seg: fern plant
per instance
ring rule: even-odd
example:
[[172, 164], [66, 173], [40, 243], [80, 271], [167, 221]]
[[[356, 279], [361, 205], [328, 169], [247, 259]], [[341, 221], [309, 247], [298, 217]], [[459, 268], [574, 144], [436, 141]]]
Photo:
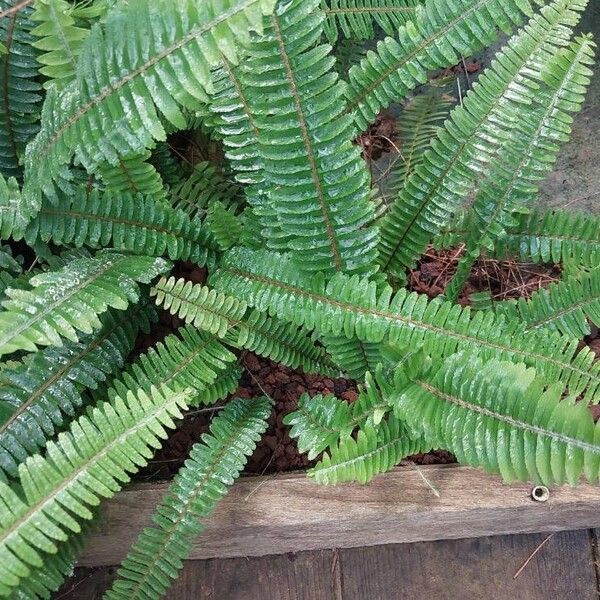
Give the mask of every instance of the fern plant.
[[[592, 36], [574, 34], [587, 0], [153, 0], [121, 1], [0, 0], [1, 68], [0, 149], [0, 597], [49, 598], [72, 569], [100, 501], [115, 494], [148, 461], [187, 407], [223, 403], [157, 508], [152, 525], [140, 533], [105, 598], [160, 598], [166, 593], [213, 508], [241, 472], [265, 429], [273, 406], [268, 397], [227, 400], [238, 386], [244, 353], [252, 352], [294, 369], [330, 377], [343, 375], [359, 382], [358, 398], [352, 404], [331, 394], [299, 397], [297, 410], [283, 417], [300, 450], [315, 462], [307, 474], [318, 484], [366, 483], [413, 454], [445, 447], [461, 461], [515, 480], [554, 484], [598, 481], [600, 436], [586, 405], [600, 402], [600, 363], [581, 341], [600, 321], [600, 241], [598, 217], [542, 210], [537, 204], [539, 181], [548, 173], [586, 96], [595, 47]], [[477, 259], [483, 254], [563, 265], [564, 279], [526, 300], [462, 306], [455, 302]], [[380, 202], [372, 172], [355, 140], [392, 103], [399, 112], [395, 143], [398, 159], [388, 175], [387, 206]], [[431, 299], [406, 288], [407, 273], [429, 245], [465, 246], [456, 273], [440, 298]], [[458, 105], [428, 85], [439, 73], [497, 40], [501, 32], [509, 38]], [[140, 354], [137, 334], [153, 332], [159, 311], [170, 312], [174, 331]], [[198, 163], [181, 147], [200, 140], [211, 148]]]

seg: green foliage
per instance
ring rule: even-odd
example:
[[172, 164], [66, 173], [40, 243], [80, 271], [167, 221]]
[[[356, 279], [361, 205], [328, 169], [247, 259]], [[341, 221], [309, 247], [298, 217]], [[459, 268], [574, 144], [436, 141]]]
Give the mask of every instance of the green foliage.
[[358, 380], [362, 380], [368, 371], [374, 372], [377, 365], [381, 360], [380, 347], [380, 343], [371, 343], [353, 337], [349, 338], [342, 336], [324, 335], [323, 342], [333, 360], [343, 372], [347, 373], [352, 378]]
[[226, 209], [222, 202], [215, 201], [208, 207], [206, 222], [222, 250], [226, 250], [241, 243], [243, 232], [243, 227], [242, 223], [232, 210]]
[[[298, 262], [298, 269], [310, 272], [323, 272], [329, 275], [341, 271], [371, 273], [375, 270], [374, 264], [377, 229], [367, 226], [373, 221], [373, 208], [370, 202], [369, 176], [362, 163], [358, 148], [352, 145], [354, 130], [351, 117], [342, 115], [344, 87], [332, 70], [335, 61], [327, 45], [318, 45], [323, 33], [323, 15], [315, 11], [317, 0], [294, 0], [279, 6], [265, 25], [265, 31], [260, 40], [248, 46], [246, 67], [243, 80], [258, 132], [258, 150], [264, 166], [264, 175], [269, 204], [276, 214], [278, 224], [284, 235], [289, 237], [288, 248], [303, 257]], [[267, 89], [278, 88], [277, 106], [281, 116], [273, 119], [273, 105]], [[298, 28], [305, 32], [300, 40], [296, 40]], [[302, 74], [310, 68], [310, 78]]]
[[552, 6], [543, 8], [541, 13], [533, 17], [528, 26], [515, 35], [481, 76], [465, 98], [462, 106], [457, 106], [431, 143], [431, 147], [424, 155], [423, 162], [408, 179], [404, 188], [386, 215], [382, 227], [380, 251], [382, 268], [385, 272], [399, 273], [413, 266], [435, 234], [448, 223], [459, 205], [489, 172], [491, 164], [501, 147], [515, 136], [517, 122], [523, 119], [522, 106], [530, 105], [540, 86], [541, 70], [562, 44], [567, 44], [572, 29], [579, 19], [579, 13], [585, 6], [585, 0], [557, 0]]
[[87, 37], [88, 31], [82, 27], [78, 27], [73, 16], [76, 7], [65, 0], [35, 0], [35, 11], [30, 18], [38, 24], [31, 33], [40, 39], [34, 42], [32, 46], [44, 52], [36, 58], [43, 65], [39, 72], [49, 78], [43, 86], [47, 88], [54, 84], [60, 89], [74, 78], [77, 68], [77, 62], [83, 41]]
[[75, 342], [79, 339], [79, 332], [89, 334], [103, 326], [97, 316], [112, 307], [123, 311], [130, 302], [138, 302], [140, 295], [138, 283], [148, 283], [169, 265], [164, 259], [128, 256], [102, 251], [92, 258], [75, 259], [62, 269], [37, 275], [30, 280], [30, 290], [7, 290], [8, 299], [1, 302], [5, 309], [0, 314], [0, 355], [22, 350], [34, 351], [40, 346], [63, 346], [62, 337]]
[[382, 109], [402, 99], [408, 91], [426, 82], [428, 72], [457, 64], [463, 56], [469, 56], [495, 40], [500, 30], [508, 34], [514, 25], [521, 25], [523, 14], [531, 15], [531, 7], [528, 0], [457, 0], [451, 3], [444, 0], [427, 0], [424, 4], [416, 6], [414, 17], [401, 28], [395, 38], [387, 37], [378, 44], [377, 53], [371, 54], [350, 70], [346, 112], [354, 114], [358, 127], [364, 130]]
[[[107, 14], [102, 27], [93, 28], [81, 47], [76, 79], [59, 93], [52, 89], [48, 90], [42, 117], [41, 131], [30, 146], [25, 162], [25, 199], [30, 207], [40, 206], [42, 190], [52, 198], [56, 193], [54, 187], [67, 178], [65, 167], [74, 155], [90, 171], [104, 162], [116, 164], [119, 157], [142, 152], [167, 136], [162, 118], [175, 128], [184, 128], [187, 123], [181, 109], [194, 109], [198, 101], [206, 101], [211, 86], [210, 69], [218, 64], [222, 52], [232, 61], [237, 61], [236, 44], [248, 39], [251, 30], [260, 31], [263, 14], [272, 10], [275, 0], [209, 0], [199, 3], [194, 0], [184, 0], [174, 3], [170, 0], [142, 0], [141, 2], [121, 3]], [[122, 57], [118, 77], [111, 77], [111, 65], [115, 51]]]
[[184, 408], [187, 394], [152, 389], [150, 396], [140, 390], [136, 395], [130, 391], [125, 398], [118, 397], [111, 403], [106, 402], [95, 408], [89, 416], [82, 416], [72, 423], [70, 430], [48, 444], [45, 456], [35, 455], [19, 466], [20, 489], [14, 489], [0, 482], [0, 595], [5, 596], [35, 569], [40, 568], [45, 555], [55, 553], [57, 543], [80, 531], [80, 522], [92, 518], [91, 508], [97, 505], [101, 498], [112, 497], [129, 479], [129, 475], [145, 465], [166, 435], [166, 429], [174, 426], [173, 418], [181, 418], [180, 408]]
[[388, 35], [395, 35], [400, 27], [415, 16], [415, 9], [420, 0], [321, 0], [321, 6], [327, 18], [325, 29], [328, 40], [333, 44], [337, 41], [341, 30], [346, 38], [352, 38], [361, 40], [371, 39], [375, 37], [377, 26]]
[[38, 214], [27, 226], [23, 237], [30, 243], [38, 240], [77, 247], [103, 248], [110, 247], [118, 251], [125, 251], [159, 257], [166, 255], [171, 259], [190, 260], [200, 265], [214, 261], [218, 246], [209, 229], [197, 219], [190, 219], [185, 212], [173, 208], [152, 198], [124, 192], [120, 193], [80, 190], [76, 196], [63, 198], [55, 205], [44, 202]]
[[11, 368], [3, 370], [0, 376], [0, 479], [15, 478], [18, 473], [18, 464], [25, 461], [27, 457], [39, 451], [56, 431], [62, 429], [66, 420], [73, 417], [84, 402], [83, 389], [94, 389], [110, 375], [123, 367], [126, 358], [133, 348], [136, 336], [140, 328], [147, 331], [153, 311], [143, 305], [123, 312], [109, 312], [102, 316], [102, 329], [83, 337], [80, 342], [67, 342], [60, 348], [49, 347]]
[[366, 484], [376, 475], [390, 470], [404, 458], [410, 455], [431, 450], [432, 446], [422, 437], [415, 437], [399, 419], [392, 415], [380, 423], [378, 427], [368, 425], [358, 431], [356, 438], [344, 437], [326, 453], [318, 464], [308, 471], [308, 476], [314, 479], [317, 483], [334, 485], [342, 482], [355, 481], [362, 484]]
[[410, 369], [396, 378], [396, 390], [388, 397], [396, 412], [415, 432], [426, 437], [434, 446], [438, 444], [454, 453], [460, 461], [500, 474], [505, 481], [528, 480], [545, 484], [577, 483], [583, 474], [592, 484], [598, 481], [600, 465], [600, 426], [596, 426], [585, 403], [561, 399], [565, 387], [559, 383], [548, 384], [545, 378], [536, 377], [535, 371], [524, 366], [494, 360], [486, 362], [468, 355], [458, 354], [445, 361], [439, 368], [423, 373]]
[[[3, 89], [0, 99], [0, 175], [7, 177], [14, 176], [19, 177], [21, 172], [19, 164], [26, 144], [32, 139], [39, 129], [38, 121], [41, 105], [41, 87], [37, 80], [37, 52], [32, 45], [32, 8], [27, 4], [13, 10], [13, 0], [0, 0], [0, 14], [6, 11], [6, 15], [0, 19], [0, 71], [2, 75]], [[4, 199], [4, 195], [0, 190], [0, 198]]]
[[191, 549], [193, 540], [202, 531], [203, 526], [199, 519], [204, 519], [212, 513], [215, 505], [226, 493], [241, 471], [261, 435], [266, 429], [271, 406], [267, 397], [250, 400], [235, 399], [211, 422], [210, 433], [202, 435], [202, 441], [193, 446], [189, 458], [174, 480], [153, 517], [153, 526], [145, 529], [136, 541], [118, 572], [118, 576], [111, 589], [105, 596], [106, 600], [161, 599], [181, 568]]

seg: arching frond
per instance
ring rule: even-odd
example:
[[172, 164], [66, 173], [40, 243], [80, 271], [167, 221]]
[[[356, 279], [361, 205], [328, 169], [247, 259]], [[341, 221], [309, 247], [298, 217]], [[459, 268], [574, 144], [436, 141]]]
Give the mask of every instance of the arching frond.
[[89, 193], [82, 190], [74, 197], [63, 197], [56, 206], [44, 201], [38, 214], [27, 226], [24, 236], [29, 243], [39, 239], [61, 245], [86, 246], [92, 248], [111, 247], [116, 250], [155, 256], [167, 256], [171, 259], [189, 260], [201, 266], [214, 261], [218, 246], [210, 230], [198, 219], [191, 219], [182, 211], [174, 209], [149, 197], [124, 193], [120, 194], [93, 190]]
[[388, 397], [395, 411], [414, 431], [423, 435], [435, 445], [439, 445], [454, 453], [460, 462], [498, 473], [507, 481], [526, 480], [547, 484], [577, 483], [583, 474], [592, 484], [598, 481], [600, 469], [600, 426], [596, 426], [585, 403], [560, 399], [565, 387], [558, 382], [548, 386], [545, 378], [535, 378], [535, 371], [524, 366], [492, 360], [484, 363], [481, 359], [459, 354], [446, 360], [442, 366], [424, 374], [408, 373], [404, 382], [397, 383], [397, 390]]
[[[194, 109], [198, 101], [207, 101], [211, 86], [210, 69], [218, 64], [221, 51], [236, 62], [236, 46], [248, 38], [251, 31], [260, 31], [262, 24], [262, 14], [271, 11], [275, 0], [181, 0], [175, 3], [170, 0], [144, 0], [140, 2], [120, 3], [108, 13], [102, 25], [92, 28], [82, 47], [75, 80], [59, 93], [52, 89], [48, 91], [43, 111], [41, 131], [29, 148], [25, 163], [25, 200], [34, 209], [41, 203], [40, 191], [54, 197], [54, 183], [64, 180], [64, 168], [75, 154], [88, 171], [105, 162], [115, 165], [120, 157], [140, 153], [153, 146], [155, 141], [164, 141], [166, 136], [163, 118], [175, 128], [183, 129], [187, 123], [181, 109]], [[122, 59], [117, 77], [110, 65], [116, 51]]]
[[101, 319], [102, 329], [82, 338], [80, 342], [68, 342], [60, 348], [49, 347], [33, 355], [31, 359], [10, 369], [3, 370], [0, 379], [0, 479], [17, 476], [19, 463], [24, 462], [28, 456], [40, 451], [50, 437], [54, 435], [83, 403], [82, 390], [86, 388], [95, 389], [99, 383], [122, 367], [133, 346], [139, 329], [149, 330], [149, 319], [154, 316], [151, 308], [141, 305], [127, 311], [106, 313]]
[[365, 484], [372, 480], [376, 475], [390, 470], [404, 458], [411, 455], [431, 450], [432, 446], [425, 438], [416, 436], [394, 415], [390, 415], [376, 427], [368, 425], [358, 431], [356, 439], [348, 436], [340, 439], [337, 445], [330, 449], [316, 466], [310, 469], [307, 474], [318, 483], [330, 485], [351, 481]]
[[194, 445], [184, 466], [178, 473], [153, 517], [153, 525], [142, 532], [120, 567], [116, 581], [105, 596], [105, 600], [158, 600], [163, 597], [183, 566], [183, 561], [188, 557], [193, 541], [203, 529], [202, 521], [211, 514], [216, 504], [226, 493], [240, 473], [261, 435], [266, 429], [271, 406], [268, 398], [258, 398], [250, 400], [235, 399], [211, 422], [210, 433], [202, 435], [202, 441]]
[[40, 346], [63, 346], [62, 337], [77, 342], [81, 333], [90, 333], [102, 326], [98, 316], [112, 307], [123, 310], [132, 302], [138, 301], [140, 296], [138, 283], [148, 283], [167, 268], [168, 264], [165, 260], [147, 257], [129, 256], [103, 251], [90, 258], [76, 259], [60, 270], [40, 274], [30, 279], [30, 290], [7, 290], [8, 299], [2, 302], [5, 310], [0, 312], [0, 355], [20, 350], [34, 351]]
[[34, 569], [41, 567], [44, 556], [56, 552], [56, 543], [66, 539], [81, 528], [80, 522], [91, 519], [91, 509], [103, 499], [113, 496], [129, 479], [129, 475], [145, 465], [166, 435], [166, 429], [174, 426], [173, 418], [181, 418], [180, 409], [185, 407], [187, 393], [174, 394], [153, 389], [150, 395], [140, 392], [99, 405], [87, 416], [82, 416], [71, 424], [70, 430], [48, 444], [45, 456], [35, 455], [19, 466], [20, 484], [18, 491], [0, 482], [0, 594], [6, 596]]
[[503, 318], [484, 311], [471, 312], [468, 308], [409, 292], [403, 289], [394, 294], [389, 286], [381, 286], [357, 276], [337, 275], [327, 282], [319, 275], [309, 278], [298, 273], [286, 257], [261, 251], [255, 252], [245, 249], [233, 249], [226, 254], [220, 268], [209, 280], [216, 289], [232, 294], [255, 308], [320, 334], [355, 336], [362, 340], [378, 343], [388, 336], [390, 344], [404, 348], [424, 348], [426, 352], [438, 357], [447, 356], [459, 350], [480, 350], [485, 356], [525, 362], [535, 367], [548, 378], [563, 381], [573, 395], [581, 393], [589, 400], [598, 399], [596, 392], [600, 387], [600, 363], [594, 363], [594, 354], [585, 348], [580, 350], [576, 340], [540, 332], [523, 333], [523, 324], [519, 321], [507, 323]]
[[34, 25], [31, 20], [32, 10], [31, 3], [16, 3], [11, 0], [0, 0], [0, 12], [7, 11], [5, 17], [0, 19], [0, 77], [2, 81], [2, 92], [0, 96], [0, 174], [6, 177], [14, 176], [19, 177], [21, 172], [19, 161], [23, 154], [25, 146], [36, 134], [39, 127], [38, 123], [41, 107], [41, 87], [37, 80], [37, 52], [32, 45], [33, 39], [31, 32]]
[[587, 0], [555, 0], [551, 6], [544, 7], [541, 13], [534, 16], [526, 27], [513, 37], [469, 91], [462, 106], [456, 106], [424, 155], [422, 164], [407, 181], [405, 187], [383, 219], [380, 251], [382, 270], [401, 273], [408, 267], [412, 267], [433, 237], [447, 224], [466, 197], [489, 172], [491, 164], [499, 148], [513, 137], [517, 121], [524, 117], [519, 107], [530, 104], [538, 90], [542, 66], [554, 56], [561, 46], [568, 43], [572, 27], [578, 22], [579, 12], [585, 7]]
[[[375, 270], [377, 231], [371, 224], [373, 220], [369, 176], [357, 147], [352, 144], [354, 130], [351, 117], [342, 115], [343, 86], [333, 68], [335, 60], [328, 45], [318, 45], [322, 35], [324, 15], [317, 8], [319, 0], [293, 0], [279, 6], [266, 22], [264, 36], [247, 47], [243, 80], [258, 133], [259, 151], [264, 167], [264, 178], [270, 207], [274, 210], [282, 233], [289, 238], [288, 249], [295, 258], [299, 269], [310, 272], [321, 271], [330, 274], [341, 271], [371, 273]], [[277, 116], [273, 115], [274, 103], [270, 93], [277, 88]], [[297, 32], [300, 28], [305, 34], [298, 40]]]

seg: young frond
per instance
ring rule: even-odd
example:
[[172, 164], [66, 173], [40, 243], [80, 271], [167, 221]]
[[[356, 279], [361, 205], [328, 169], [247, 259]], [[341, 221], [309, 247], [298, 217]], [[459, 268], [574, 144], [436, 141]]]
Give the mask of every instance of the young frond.
[[80, 531], [82, 522], [92, 517], [91, 509], [103, 498], [112, 497], [129, 479], [129, 475], [145, 465], [166, 435], [166, 429], [174, 427], [174, 419], [181, 418], [181, 409], [185, 407], [187, 393], [174, 394], [153, 389], [149, 395], [140, 391], [135, 395], [130, 391], [125, 398], [118, 397], [112, 403], [106, 402], [93, 409], [88, 416], [82, 416], [71, 424], [70, 431], [60, 434], [56, 442], [48, 443], [45, 456], [35, 455], [19, 466], [20, 487], [13, 489], [0, 481], [0, 596], [8, 596], [24, 577], [42, 566], [45, 555], [55, 553], [59, 542]]
[[234, 214], [233, 210], [226, 208], [220, 201], [214, 201], [208, 208], [206, 219], [206, 224], [214, 236], [219, 246], [222, 250], [226, 250], [236, 245], [240, 245], [243, 240], [243, 226], [241, 220]]
[[218, 245], [210, 230], [198, 218], [190, 219], [187, 214], [149, 197], [127, 193], [118, 193], [80, 190], [74, 197], [62, 197], [56, 205], [44, 201], [39, 212], [26, 228], [24, 236], [28, 243], [38, 240], [77, 247], [108, 248], [152, 256], [167, 256], [173, 260], [189, 260], [201, 266], [214, 261]]
[[487, 311], [476, 311], [472, 313], [470, 309], [402, 289], [394, 294], [390, 286], [380, 286], [358, 276], [336, 275], [327, 282], [319, 275], [310, 277], [298, 273], [288, 259], [278, 254], [237, 248], [228, 252], [210, 282], [217, 290], [231, 294], [259, 310], [323, 335], [354, 336], [368, 342], [380, 343], [386, 335], [390, 344], [403, 348], [424, 348], [426, 352], [438, 357], [447, 356], [459, 350], [480, 350], [486, 357], [527, 362], [548, 377], [563, 381], [573, 395], [582, 393], [587, 400], [599, 399], [596, 393], [600, 387], [600, 363], [594, 363], [595, 355], [588, 349], [579, 349], [577, 340], [541, 332], [523, 332], [523, 323], [519, 321], [510, 322]]
[[421, 0], [321, 0], [321, 7], [327, 18], [325, 26], [325, 33], [330, 43], [334, 44], [338, 39], [341, 31], [344, 37], [359, 40], [366, 40], [375, 38], [377, 26], [388, 35], [396, 35], [400, 27], [415, 17], [415, 9]]
[[86, 388], [94, 389], [109, 376], [121, 368], [133, 347], [138, 331], [149, 329], [149, 320], [154, 317], [152, 308], [141, 305], [126, 311], [111, 311], [101, 317], [102, 329], [83, 337], [80, 342], [67, 342], [61, 348], [49, 347], [32, 355], [29, 361], [18, 363], [15, 367], [3, 370], [0, 376], [0, 479], [17, 478], [19, 463], [24, 462], [27, 457], [40, 451], [48, 439], [55, 434], [83, 403], [82, 391]]
[[[104, 162], [115, 165], [120, 157], [140, 153], [167, 137], [162, 119], [178, 130], [186, 127], [186, 118], [181, 110], [195, 108], [198, 101], [207, 101], [211, 86], [210, 69], [218, 64], [222, 52], [234, 63], [237, 59], [236, 46], [249, 38], [250, 31], [261, 31], [263, 15], [273, 10], [274, 0], [179, 0], [143, 0], [139, 2], [118, 3], [107, 15], [102, 25], [92, 28], [81, 49], [75, 80], [58, 93], [54, 88], [47, 91], [40, 132], [29, 148], [25, 161], [25, 197], [30, 206], [39, 206], [42, 192], [53, 198], [55, 186], [65, 178], [64, 168], [74, 155], [88, 171]], [[117, 77], [111, 65], [116, 52], [122, 59]]]
[[454, 453], [460, 462], [498, 473], [508, 482], [519, 480], [547, 484], [578, 483], [583, 473], [591, 483], [597, 483], [600, 472], [600, 425], [595, 425], [586, 403], [561, 399], [565, 387], [559, 383], [547, 384], [548, 379], [537, 377], [534, 369], [528, 369], [523, 365], [493, 360], [485, 362], [479, 358], [458, 353], [427, 373], [409, 372], [397, 377], [396, 389], [388, 398], [396, 414], [406, 422], [412, 430], [425, 436], [434, 446], [439, 445]]
[[265, 429], [271, 409], [270, 401], [265, 397], [248, 400], [236, 399], [229, 403], [211, 423], [210, 432], [202, 435], [201, 441], [193, 446], [188, 459], [173, 481], [153, 517], [153, 524], [140, 534], [118, 571], [117, 578], [105, 596], [105, 600], [158, 600], [163, 597], [182, 567], [192, 548], [192, 544], [203, 528], [202, 520], [210, 516], [217, 502], [226, 495], [228, 489], [239, 475]]
[[[370, 179], [359, 150], [353, 143], [354, 129], [351, 117], [342, 115], [344, 86], [332, 69], [335, 62], [330, 46], [318, 44], [322, 37], [324, 15], [317, 10], [318, 0], [294, 0], [279, 5], [273, 15], [267, 19], [263, 36], [247, 47], [243, 82], [258, 132], [259, 151], [264, 167], [264, 177], [269, 206], [275, 213], [279, 227], [288, 240], [288, 248], [302, 271], [333, 273], [343, 271], [354, 273], [373, 273], [375, 268], [377, 229], [371, 225], [373, 218], [373, 207], [370, 201]], [[277, 88], [276, 115], [270, 90]], [[300, 39], [297, 34], [298, 29], [305, 32]]]
[[169, 266], [165, 259], [137, 256], [127, 256], [101, 250], [93, 257], [73, 260], [60, 270], [38, 274], [30, 280], [30, 290], [7, 289], [8, 299], [1, 302], [5, 310], [0, 312], [0, 356], [18, 350], [34, 351], [40, 346], [63, 346], [63, 337], [75, 342], [79, 340], [80, 333], [89, 334], [103, 326], [98, 316], [112, 307], [123, 310], [132, 302], [138, 302], [140, 295], [138, 283], [148, 283]]
[[425, 154], [422, 163], [407, 180], [406, 185], [383, 219], [381, 227], [380, 261], [384, 272], [401, 273], [408, 267], [412, 267], [433, 237], [447, 224], [466, 197], [488, 173], [498, 150], [508, 141], [513, 139], [517, 121], [525, 118], [521, 111], [522, 106], [531, 104], [540, 87], [539, 82], [543, 65], [555, 56], [559, 48], [568, 43], [572, 27], [578, 22], [579, 12], [585, 7], [587, 0], [555, 0], [552, 5], [545, 7], [531, 19], [527, 26], [514, 36], [492, 62], [466, 96], [462, 105], [455, 107]]
[[461, 56], [469, 56], [496, 40], [499, 31], [509, 34], [514, 25], [522, 24], [523, 14], [532, 15], [530, 0], [456, 0], [452, 2], [445, 0], [427, 0], [422, 4], [416, 6], [415, 15], [401, 28], [394, 38], [388, 37], [378, 43], [377, 52], [369, 54], [361, 63], [350, 69], [346, 113], [353, 115], [360, 130], [366, 129], [380, 111], [394, 102], [401, 101], [409, 91], [426, 82], [429, 71], [453, 66], [461, 61]]
[[335, 485], [343, 482], [354, 481], [364, 485], [372, 480], [376, 475], [390, 470], [407, 456], [431, 450], [432, 446], [424, 437], [416, 436], [394, 415], [390, 415], [377, 426], [367, 425], [358, 431], [356, 438], [345, 436], [323, 456], [319, 463], [308, 471], [307, 475], [320, 484]]
[[41, 108], [41, 87], [37, 80], [37, 51], [32, 47], [33, 38], [31, 32], [34, 24], [31, 20], [33, 10], [30, 3], [21, 3], [16, 8], [14, 0], [0, 0], [0, 12], [11, 9], [0, 22], [0, 69], [2, 73], [3, 89], [0, 99], [0, 175], [7, 177], [19, 177], [21, 173], [20, 161], [26, 144], [34, 137], [39, 128], [38, 121]]
[[338, 365], [340, 370], [356, 380], [362, 380], [367, 372], [375, 372], [376, 366], [381, 360], [380, 347], [381, 349], [381, 343], [372, 343], [353, 337], [325, 335], [322, 340], [333, 361]]
[[76, 6], [64, 0], [36, 0], [34, 12], [30, 18], [38, 25], [30, 32], [39, 39], [34, 42], [32, 46], [44, 52], [36, 58], [42, 66], [39, 70], [41, 74], [48, 78], [43, 87], [47, 88], [55, 84], [59, 89], [74, 79], [77, 68], [77, 63], [82, 44], [89, 32], [85, 29], [76, 25], [73, 15]]

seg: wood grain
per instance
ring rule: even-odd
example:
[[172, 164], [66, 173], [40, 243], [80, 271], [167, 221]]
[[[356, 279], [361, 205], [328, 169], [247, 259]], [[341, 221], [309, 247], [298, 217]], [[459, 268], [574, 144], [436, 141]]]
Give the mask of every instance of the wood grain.
[[515, 535], [439, 542], [430, 542], [341, 550], [340, 559], [343, 582], [343, 600], [361, 600], [368, 599], [403, 600], [410, 598], [417, 600], [480, 600], [484, 599], [505, 600], [557, 600], [562, 599], [597, 600], [598, 595], [589, 530], [556, 533], [552, 536], [514, 580], [514, 575], [527, 559], [546, 538], [548, 534]]
[[[270, 477], [247, 477], [237, 482], [209, 520], [190, 557], [196, 559], [219, 557], [258, 556], [315, 549], [339, 548], [516, 533], [553, 531], [600, 526], [600, 488], [584, 485], [574, 488], [563, 487], [553, 490], [547, 503], [534, 502], [530, 497], [531, 486], [521, 484], [506, 486], [495, 477], [471, 468], [452, 465], [431, 465], [419, 469], [438, 491], [439, 497], [434, 494], [414, 467], [401, 467], [376, 479], [369, 486], [347, 485], [332, 487], [318, 486], [301, 474], [287, 474]], [[100, 530], [92, 536], [80, 561], [80, 565], [91, 566], [118, 564], [142, 527], [148, 524], [152, 511], [166, 489], [166, 484], [141, 484], [122, 492], [105, 506]]]

